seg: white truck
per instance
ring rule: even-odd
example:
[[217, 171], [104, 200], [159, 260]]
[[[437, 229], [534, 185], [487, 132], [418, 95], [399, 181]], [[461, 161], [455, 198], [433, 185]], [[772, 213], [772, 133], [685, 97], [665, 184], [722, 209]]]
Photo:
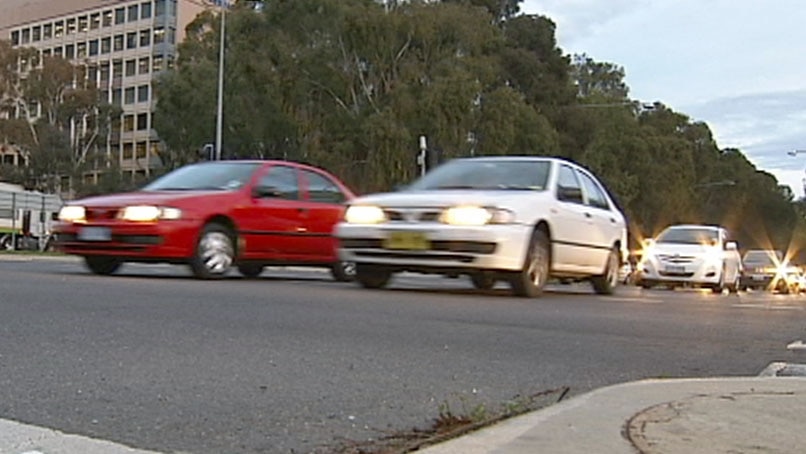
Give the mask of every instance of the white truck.
[[51, 244], [51, 226], [63, 203], [59, 195], [28, 191], [18, 185], [0, 182], [0, 249], [11, 250], [27, 249], [32, 250], [47, 250]]

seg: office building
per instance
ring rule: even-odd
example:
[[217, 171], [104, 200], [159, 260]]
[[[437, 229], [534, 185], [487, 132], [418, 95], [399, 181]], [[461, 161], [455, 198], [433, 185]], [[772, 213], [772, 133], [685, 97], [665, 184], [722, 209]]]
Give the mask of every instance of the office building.
[[[176, 44], [182, 39], [185, 26], [210, 4], [197, 0], [2, 0], [3, 13], [0, 17], [0, 37], [10, 40], [13, 46], [35, 47], [42, 56], [61, 56], [76, 64], [86, 65], [88, 78], [95, 82], [102, 96], [112, 105], [119, 106], [122, 112], [119, 121], [115, 121], [105, 150], [112, 159], [117, 159], [122, 170], [134, 176], [144, 177], [160, 164], [158, 156], [160, 141], [152, 127], [152, 116], [155, 105], [153, 89], [155, 78], [163, 71], [171, 67], [176, 56]], [[1, 151], [3, 162], [19, 162], [19, 158], [7, 147]], [[97, 171], [84, 175], [88, 183], [97, 178]]]

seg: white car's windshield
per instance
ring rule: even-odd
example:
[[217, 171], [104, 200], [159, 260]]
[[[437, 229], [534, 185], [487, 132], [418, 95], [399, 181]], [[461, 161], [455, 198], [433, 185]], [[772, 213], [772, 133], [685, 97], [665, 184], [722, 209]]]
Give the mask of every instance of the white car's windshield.
[[761, 265], [775, 265], [782, 262], [783, 258], [783, 254], [779, 251], [757, 250], [759, 251], [748, 251], [743, 258], [743, 262]]
[[146, 191], [179, 191], [202, 190], [234, 190], [243, 187], [249, 180], [255, 170], [260, 164], [247, 162], [206, 162], [183, 167], [166, 174], [143, 188]]
[[691, 244], [694, 245], [714, 245], [718, 243], [718, 233], [715, 229], [710, 229], [691, 227], [693, 228], [671, 228], [666, 230], [659, 235], [656, 240], [657, 243]]
[[441, 165], [408, 187], [409, 190], [442, 190], [459, 189], [482, 190], [525, 190], [542, 191], [546, 189], [550, 167], [550, 161], [532, 160], [458, 159]]

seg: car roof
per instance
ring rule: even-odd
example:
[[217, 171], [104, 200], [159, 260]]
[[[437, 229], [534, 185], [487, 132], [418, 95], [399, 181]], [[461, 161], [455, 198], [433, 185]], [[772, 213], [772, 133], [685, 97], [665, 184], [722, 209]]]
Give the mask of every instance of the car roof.
[[677, 225], [672, 225], [667, 227], [667, 229], [693, 229], [718, 230], [722, 230], [723, 228], [719, 226], [710, 225], [692, 224], [679, 224]]

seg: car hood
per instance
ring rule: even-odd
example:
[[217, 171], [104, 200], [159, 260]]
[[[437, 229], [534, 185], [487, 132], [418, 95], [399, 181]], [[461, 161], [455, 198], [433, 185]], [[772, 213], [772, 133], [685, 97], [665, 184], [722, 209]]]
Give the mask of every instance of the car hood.
[[185, 200], [203, 197], [207, 199], [222, 195], [228, 194], [228, 191], [211, 191], [140, 191], [98, 196], [81, 199], [69, 202], [68, 205], [79, 205], [87, 207], [118, 207], [136, 205], [153, 205], [162, 206], [180, 203]]
[[678, 254], [682, 256], [698, 256], [706, 254], [711, 254], [722, 251], [719, 248], [711, 246], [674, 243], [656, 243], [651, 247], [652, 254], [673, 255]]
[[533, 203], [542, 199], [549, 200], [551, 197], [549, 192], [545, 191], [515, 190], [436, 190], [434, 191], [405, 191], [376, 194], [360, 197], [351, 201], [351, 205], [377, 205], [383, 207], [406, 207], [429, 208], [439, 208], [460, 205], [468, 205], [491, 206], [506, 208], [528, 202]]

